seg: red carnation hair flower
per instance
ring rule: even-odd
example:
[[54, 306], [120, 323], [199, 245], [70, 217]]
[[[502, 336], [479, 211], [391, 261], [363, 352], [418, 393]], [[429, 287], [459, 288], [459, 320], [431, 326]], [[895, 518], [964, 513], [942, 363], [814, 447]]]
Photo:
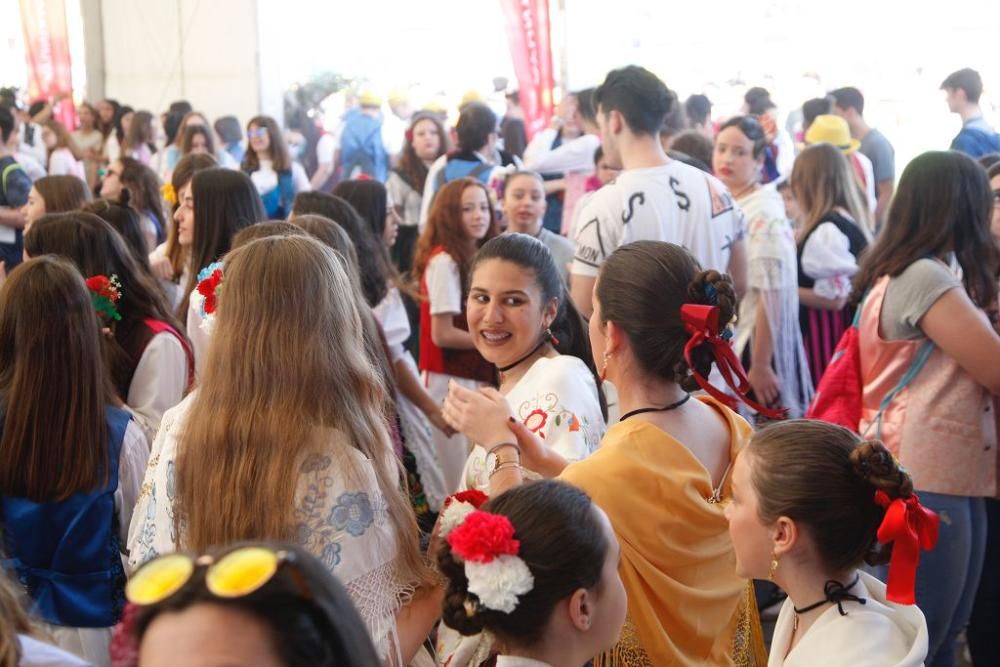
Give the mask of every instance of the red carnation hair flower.
[[444, 508], [446, 508], [454, 502], [463, 502], [468, 503], [477, 509], [481, 508], [490, 498], [484, 493], [474, 488], [469, 490], [461, 491], [453, 494], [447, 497], [444, 502]]
[[514, 527], [507, 517], [476, 510], [448, 535], [447, 540], [454, 554], [466, 562], [487, 563], [491, 562], [497, 557], [505, 555], [518, 555], [520, 542], [514, 538]]
[[223, 277], [223, 269], [216, 269], [209, 277], [201, 281], [197, 286], [197, 290], [205, 299], [204, 309], [206, 314], [211, 314], [215, 312], [217, 305], [217, 299], [218, 293]]

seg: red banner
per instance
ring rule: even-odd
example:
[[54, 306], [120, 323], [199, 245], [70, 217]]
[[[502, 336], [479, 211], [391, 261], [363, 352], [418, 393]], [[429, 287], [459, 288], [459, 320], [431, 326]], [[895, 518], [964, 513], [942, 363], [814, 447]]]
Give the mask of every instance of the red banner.
[[65, 6], [65, 0], [20, 0], [20, 5], [29, 77], [28, 88], [28, 103], [40, 99], [52, 100], [56, 111], [56, 118], [72, 131], [76, 126], [76, 116], [72, 101], [71, 64]]
[[518, 80], [520, 101], [524, 113], [526, 133], [529, 140], [537, 132], [547, 128], [553, 114], [553, 64], [548, 6], [548, 0], [500, 0], [502, 8], [516, 76]]

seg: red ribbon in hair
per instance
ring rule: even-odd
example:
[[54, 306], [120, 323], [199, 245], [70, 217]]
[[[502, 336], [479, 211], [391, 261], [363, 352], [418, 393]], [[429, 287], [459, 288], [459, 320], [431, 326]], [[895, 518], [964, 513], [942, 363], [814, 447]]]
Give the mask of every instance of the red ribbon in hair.
[[727, 339], [722, 337], [719, 323], [720, 313], [718, 306], [695, 304], [684, 304], [681, 308], [681, 319], [690, 337], [684, 349], [684, 357], [696, 381], [702, 389], [715, 398], [735, 410], [737, 406], [736, 400], [712, 385], [696, 369], [692, 359], [692, 352], [706, 342], [710, 344], [715, 361], [726, 383], [739, 397], [742, 401], [762, 415], [774, 419], [784, 419], [786, 410], [768, 408], [750, 399], [747, 395], [751, 387], [740, 362]]
[[930, 551], [938, 541], [939, 519], [938, 514], [923, 507], [915, 494], [907, 498], [890, 499], [886, 493], [880, 490], [875, 492], [875, 502], [887, 510], [877, 533], [877, 539], [882, 544], [893, 543], [887, 583], [887, 600], [902, 604], [915, 604], [915, 578], [921, 550]]

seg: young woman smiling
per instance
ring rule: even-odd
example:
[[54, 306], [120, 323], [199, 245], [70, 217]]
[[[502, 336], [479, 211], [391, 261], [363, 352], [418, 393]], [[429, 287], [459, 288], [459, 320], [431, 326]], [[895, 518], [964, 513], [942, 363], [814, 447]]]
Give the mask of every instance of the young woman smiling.
[[730, 190], [748, 220], [749, 288], [741, 306], [740, 323], [735, 336], [734, 349], [748, 368], [750, 382], [759, 401], [768, 406], [784, 406], [791, 417], [802, 417], [812, 393], [812, 384], [808, 371], [798, 318], [798, 305], [796, 247], [792, 228], [785, 213], [782, 196], [774, 189], [762, 187], [759, 181], [767, 144], [765, 133], [758, 121], [748, 116], [736, 116], [721, 126], [713, 151], [713, 168], [716, 175]]

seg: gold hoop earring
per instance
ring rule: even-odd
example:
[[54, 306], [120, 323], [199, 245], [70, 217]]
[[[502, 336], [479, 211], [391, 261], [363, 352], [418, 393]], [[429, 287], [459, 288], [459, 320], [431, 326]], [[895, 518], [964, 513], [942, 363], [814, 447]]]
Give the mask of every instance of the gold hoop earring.
[[607, 375], [607, 370], [610, 354], [605, 350], [603, 357], [603, 366], [600, 373], [600, 378], [601, 382], [606, 381]]

